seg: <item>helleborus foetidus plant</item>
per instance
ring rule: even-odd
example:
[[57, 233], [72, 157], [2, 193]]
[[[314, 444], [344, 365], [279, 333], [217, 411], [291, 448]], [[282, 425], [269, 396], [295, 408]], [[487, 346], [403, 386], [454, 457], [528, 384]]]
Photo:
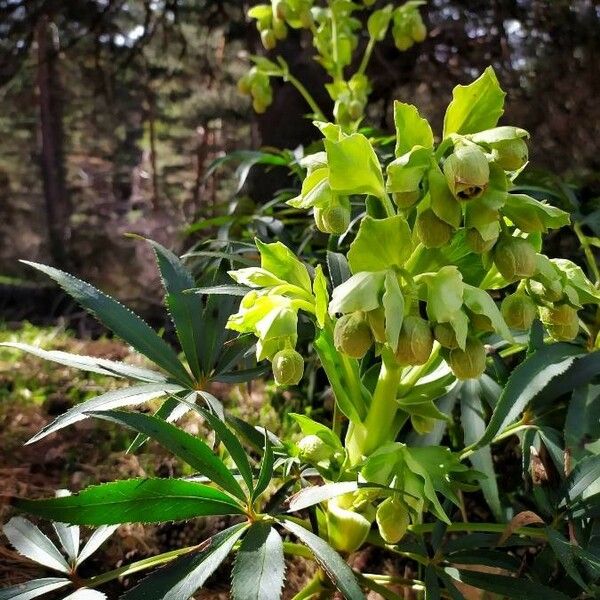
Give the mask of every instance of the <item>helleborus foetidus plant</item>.
[[[72, 408], [43, 429], [32, 442], [85, 418], [105, 419], [136, 432], [132, 451], [152, 437], [194, 470], [193, 477], [128, 479], [88, 487], [76, 494], [40, 500], [11, 498], [13, 507], [67, 525], [113, 526], [120, 523], [181, 521], [215, 515], [230, 517], [230, 526], [208, 539], [86, 579], [75, 574], [49, 540], [28, 526], [27, 550], [8, 522], [8, 538], [18, 551], [36, 560], [45, 553], [65, 578], [0, 590], [0, 598], [27, 600], [72, 583], [80, 600], [93, 596], [104, 583], [164, 564], [121, 597], [127, 600], [189, 600], [230, 553], [234, 555], [231, 592], [234, 600], [277, 600], [284, 584], [286, 554], [317, 562], [316, 575], [295, 598], [329, 598], [336, 589], [348, 600], [364, 599], [367, 589], [397, 600], [396, 585], [417, 598], [462, 598], [463, 583], [510, 598], [597, 598], [600, 563], [598, 556], [600, 455], [597, 448], [600, 353], [586, 349], [587, 326], [579, 317], [584, 306], [600, 304], [600, 293], [575, 263], [541, 254], [541, 233], [568, 224], [568, 214], [528, 195], [512, 192], [514, 178], [527, 163], [526, 131], [498, 124], [505, 97], [491, 68], [472, 84], [455, 88], [439, 142], [415, 106], [395, 104], [396, 142], [394, 158], [385, 161], [371, 140], [336, 123], [317, 122], [324, 149], [301, 159], [306, 173], [300, 192], [289, 204], [313, 213], [318, 227], [353, 238], [346, 255], [330, 251], [325, 264], [309, 265], [283, 244], [255, 241], [261, 264], [249, 266], [252, 254], [214, 253], [214, 266], [196, 283], [184, 263], [160, 245], [153, 243], [166, 292], [165, 299], [180, 343], [180, 356], [138, 316], [91, 286], [54, 268], [36, 265], [154, 365], [149, 368], [12, 344], [21, 349], [65, 365], [136, 381], [136, 385], [109, 392]], [[293, 386], [302, 380], [305, 358], [298, 341], [304, 331], [334, 394], [332, 427], [299, 413], [290, 415], [303, 436], [296, 444], [232, 416], [208, 390], [210, 382], [246, 382], [265, 373], [270, 363], [276, 383]], [[500, 497], [489, 446], [512, 435], [520, 435], [524, 477], [532, 483], [536, 513]], [[411, 564], [413, 577], [354, 572], [343, 558], [368, 544]], [[463, 492], [481, 490], [497, 523], [466, 523]], [[175, 426], [178, 417], [194, 410], [216, 434], [206, 441]], [[446, 424], [453, 427], [458, 410], [464, 444], [440, 445]], [[165, 398], [154, 415], [121, 409]], [[501, 357], [524, 351], [525, 358], [509, 376]], [[63, 524], [56, 529], [72, 562], [77, 554]], [[530, 565], [517, 552], [524, 546], [539, 550]], [[560, 590], [545, 584], [561, 571]], [[235, 284], [224, 282], [223, 267], [227, 268]], [[495, 568], [482, 574], [481, 565]]]
[[[396, 47], [403, 52], [426, 38], [427, 32], [418, 8], [426, 3], [421, 0], [410, 0], [400, 5], [390, 3], [381, 8], [372, 9], [373, 2], [352, 2], [348, 0], [333, 0], [326, 2], [311, 0], [272, 0], [270, 4], [257, 4], [248, 11], [249, 18], [255, 21], [265, 50], [275, 50], [278, 41], [285, 38], [289, 29], [306, 30], [311, 37], [316, 54], [315, 59], [333, 80], [325, 86], [334, 103], [333, 114], [334, 120], [346, 130], [355, 130], [363, 118], [371, 86], [365, 72], [376, 44], [384, 40], [390, 30]], [[307, 103], [315, 118], [325, 120], [325, 114], [308, 90], [291, 73], [287, 64], [280, 55], [274, 62], [264, 57], [251, 57], [255, 65], [241, 79], [238, 86], [241, 92], [252, 97], [254, 111], [263, 113], [273, 101], [270, 78], [281, 78], [295, 86]], [[363, 47], [360, 42], [364, 27], [361, 17], [367, 21], [367, 40]], [[359, 64], [350, 77], [346, 76], [346, 70], [350, 68], [355, 60]], [[363, 56], [359, 63], [356, 54], [361, 51]]]

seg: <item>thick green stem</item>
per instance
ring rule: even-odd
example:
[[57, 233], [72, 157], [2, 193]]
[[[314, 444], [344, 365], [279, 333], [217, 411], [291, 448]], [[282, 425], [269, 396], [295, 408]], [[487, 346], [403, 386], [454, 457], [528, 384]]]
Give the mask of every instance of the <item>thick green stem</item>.
[[398, 408], [396, 397], [401, 375], [401, 367], [394, 364], [393, 357], [388, 360], [383, 359], [378, 380], [367, 415], [363, 422], [349, 429], [346, 445], [351, 463], [355, 464], [361, 460], [362, 456], [370, 454], [388, 440], [389, 435], [394, 418]]

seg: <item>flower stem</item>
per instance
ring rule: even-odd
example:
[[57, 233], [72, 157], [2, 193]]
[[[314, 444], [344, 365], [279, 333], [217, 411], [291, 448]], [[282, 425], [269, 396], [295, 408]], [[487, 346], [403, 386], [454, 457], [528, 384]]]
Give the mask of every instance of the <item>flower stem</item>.
[[367, 45], [360, 65], [357, 71], [357, 74], [364, 74], [370, 60], [376, 41], [374, 37], [370, 37]]
[[322, 121], [328, 121], [324, 113], [315, 100], [302, 83], [289, 72], [283, 76], [284, 79], [293, 85], [305, 100], [313, 112], [316, 119]]

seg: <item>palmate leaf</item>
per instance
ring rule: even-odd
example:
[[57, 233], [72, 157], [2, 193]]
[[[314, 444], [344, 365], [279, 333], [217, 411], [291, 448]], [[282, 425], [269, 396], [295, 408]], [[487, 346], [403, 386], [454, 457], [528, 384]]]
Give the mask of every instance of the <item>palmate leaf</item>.
[[358, 585], [357, 581], [351, 569], [348, 565], [333, 548], [318, 536], [312, 533], [300, 525], [288, 520], [282, 520], [281, 524], [301, 541], [308, 546], [313, 553], [316, 561], [325, 572], [347, 600], [365, 600], [365, 596]]
[[85, 371], [113, 377], [121, 377], [133, 379], [150, 383], [166, 382], [167, 378], [162, 373], [116, 361], [82, 355], [78, 355], [59, 351], [49, 351], [33, 346], [26, 344], [14, 342], [5, 342], [0, 345], [24, 351], [28, 353], [46, 360]]
[[515, 420], [533, 398], [539, 393], [556, 377], [567, 371], [573, 364], [577, 357], [581, 355], [581, 348], [570, 344], [560, 343], [544, 346], [532, 354], [513, 371], [497, 403], [487, 427], [477, 446], [481, 447], [490, 443], [495, 436]]
[[220, 532], [199, 546], [198, 550], [194, 551], [175, 560], [164, 568], [158, 570], [145, 579], [137, 586], [121, 596], [121, 600], [188, 600], [205, 582], [231, 551], [233, 547], [249, 526], [245, 522]]
[[59, 589], [71, 584], [71, 580], [64, 578], [55, 578], [49, 577], [47, 578], [35, 579], [24, 583], [1, 589], [0, 590], [0, 600], [31, 600], [49, 592]]
[[71, 275], [55, 268], [28, 261], [22, 261], [26, 264], [44, 273], [53, 279], [86, 310], [96, 316], [103, 324], [153, 362], [162, 368], [182, 383], [189, 385], [193, 383], [189, 374], [178, 358], [174, 350], [144, 321], [134, 313], [116, 300], [87, 283], [82, 281]]
[[147, 384], [119, 389], [107, 392], [85, 402], [76, 405], [47, 425], [30, 439], [27, 444], [36, 442], [50, 434], [84, 419], [89, 416], [85, 413], [106, 411], [127, 406], [135, 406], [156, 398], [184, 390], [180, 385], [165, 383], [158, 384]]
[[135, 522], [154, 523], [188, 519], [201, 516], [243, 514], [243, 510], [230, 496], [216, 489], [199, 483], [176, 479], [131, 479], [91, 486], [76, 494], [58, 498], [35, 500], [13, 498], [12, 503], [16, 508], [44, 518], [71, 524], [90, 525], [105, 525]]
[[134, 430], [150, 437], [194, 468], [202, 475], [206, 476], [214, 483], [243, 501], [245, 500], [245, 494], [235, 478], [221, 460], [216, 456], [208, 445], [198, 438], [155, 416], [139, 413], [132, 413], [121, 411], [100, 412], [87, 413], [94, 417], [114, 422]]
[[182, 348], [192, 372], [197, 379], [202, 376], [202, 368], [201, 359], [206, 341], [203, 337], [203, 330], [201, 318], [204, 309], [202, 298], [196, 294], [184, 293], [195, 286], [194, 278], [177, 256], [155, 241], [147, 240], [154, 250], [166, 295], [166, 300]]
[[4, 525], [3, 532], [9, 541], [18, 553], [38, 563], [54, 570], [66, 573], [70, 572], [69, 564], [54, 543], [37, 527], [29, 521], [21, 517], [13, 517], [9, 522]]
[[244, 537], [236, 557], [232, 575], [232, 596], [234, 600], [279, 600], [281, 592], [284, 581], [285, 566], [282, 540], [278, 532], [267, 523], [257, 523], [253, 524]]

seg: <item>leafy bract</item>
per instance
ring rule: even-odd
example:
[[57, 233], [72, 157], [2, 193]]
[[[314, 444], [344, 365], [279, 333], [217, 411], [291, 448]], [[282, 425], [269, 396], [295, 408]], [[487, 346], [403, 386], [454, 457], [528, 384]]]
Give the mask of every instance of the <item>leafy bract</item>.
[[310, 293], [312, 288], [310, 277], [306, 268], [293, 252], [286, 246], [280, 242], [265, 244], [256, 238], [256, 244], [261, 256], [261, 268], [282, 280], [297, 286]]
[[356, 133], [337, 141], [325, 140], [325, 147], [327, 154], [329, 170], [329, 184], [332, 190], [341, 194], [369, 194], [381, 198], [386, 194], [380, 164], [372, 145], [364, 135]]
[[367, 216], [362, 220], [358, 233], [348, 252], [348, 261], [351, 269], [354, 274], [364, 271], [369, 271], [373, 272], [382, 271], [395, 267], [402, 267], [410, 256], [413, 250], [410, 228], [404, 217], [398, 215], [382, 219], [377, 219]]
[[493, 69], [489, 66], [481, 76], [469, 85], [459, 85], [454, 88], [452, 101], [448, 107], [444, 119], [444, 129], [443, 134], [444, 138], [454, 133], [459, 134], [471, 134], [495, 127], [503, 111], [505, 93], [501, 89]]
[[420, 116], [418, 110], [415, 106], [397, 101], [394, 101], [394, 120], [396, 131], [396, 146], [395, 150], [396, 156], [400, 156], [410, 151], [415, 146], [422, 146], [426, 148], [433, 148], [433, 133], [427, 120]]
[[41, 517], [71, 524], [92, 525], [118, 524], [132, 522], [160, 522], [189, 519], [200, 516], [217, 515], [242, 514], [242, 509], [230, 496], [216, 489], [199, 483], [175, 479], [130, 479], [99, 485], [91, 486], [76, 494], [58, 498], [35, 500], [15, 498], [11, 501], [15, 507]]
[[270, 524], [258, 522], [250, 527], [243, 539], [236, 557], [232, 573], [232, 596], [234, 600], [279, 600], [284, 580], [285, 567], [282, 538]]

